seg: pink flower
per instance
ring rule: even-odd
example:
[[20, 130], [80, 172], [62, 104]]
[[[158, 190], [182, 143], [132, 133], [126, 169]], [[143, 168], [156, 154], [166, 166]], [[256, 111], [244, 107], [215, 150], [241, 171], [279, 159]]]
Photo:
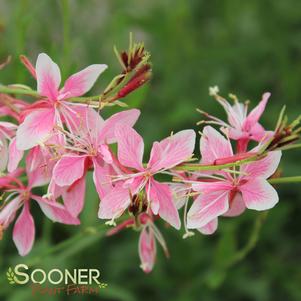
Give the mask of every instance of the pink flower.
[[148, 226], [144, 226], [140, 234], [139, 243], [139, 255], [141, 263], [140, 267], [141, 267], [144, 272], [147, 273], [151, 272], [155, 263], [156, 257], [156, 244], [154, 232], [152, 228]]
[[75, 114], [76, 116], [76, 106], [64, 101], [69, 98], [81, 96], [91, 89], [99, 75], [108, 67], [105, 65], [91, 65], [79, 72], [69, 77], [64, 84], [63, 88], [59, 89], [61, 79], [60, 68], [51, 59], [47, 54], [43, 53], [38, 56], [36, 64], [35, 72], [37, 79], [37, 89], [40, 95], [46, 97], [35, 103], [25, 110], [25, 118], [23, 122], [19, 127], [17, 133], [17, 148], [21, 150], [29, 149], [40, 143], [42, 143], [49, 138], [53, 129], [57, 125], [62, 127], [62, 123], [66, 122], [68, 126], [73, 120]]
[[154, 179], [154, 175], [172, 168], [181, 163], [189, 159], [193, 153], [195, 141], [195, 134], [193, 130], [185, 130], [171, 136], [159, 142], [154, 142], [151, 152], [150, 159], [146, 167], [143, 165], [142, 161], [144, 150], [144, 144], [141, 136], [133, 129], [124, 125], [119, 125], [115, 130], [118, 146], [118, 158], [120, 163], [129, 169], [123, 174], [116, 178], [116, 186], [100, 201], [99, 218], [113, 220], [121, 215], [131, 202], [131, 195], [136, 195], [145, 188], [145, 194], [147, 202], [147, 206], [153, 214], [158, 215], [177, 229], [180, 229], [180, 222], [179, 215], [172, 197], [172, 192], [168, 184], [160, 183]]
[[[132, 217], [126, 220], [109, 231], [108, 230], [107, 236], [115, 235], [120, 231], [126, 228], [131, 227], [135, 228], [136, 230], [140, 230], [140, 234], [138, 246], [138, 250], [141, 263], [140, 266], [145, 273], [150, 273], [154, 266], [156, 259], [157, 249], [156, 245], [156, 241], [158, 241], [162, 248], [166, 256], [169, 257], [169, 253], [167, 248], [166, 243], [161, 233], [154, 223], [153, 217], [145, 213], [140, 213], [138, 218]], [[137, 221], [140, 223], [137, 226]]]
[[222, 130], [228, 134], [229, 138], [238, 141], [238, 152], [245, 152], [247, 148], [248, 144], [250, 140], [261, 141], [269, 138], [273, 133], [265, 130], [259, 122], [259, 120], [264, 111], [269, 98], [271, 94], [269, 93], [264, 93], [260, 102], [248, 115], [248, 104], [246, 103], [244, 104], [237, 101], [235, 103], [233, 106], [227, 102], [224, 98], [220, 97], [216, 97], [217, 101], [222, 105], [227, 114], [228, 120], [228, 124], [225, 122], [217, 118], [204, 113], [208, 117], [213, 120], [210, 122], [222, 126]]
[[23, 183], [16, 177], [21, 173], [16, 171], [12, 174], [10, 174], [0, 179], [0, 186], [3, 191], [9, 193], [8, 197], [4, 200], [4, 205], [0, 212], [0, 228], [5, 229], [12, 223], [15, 218], [17, 211], [21, 208], [23, 208], [15, 223], [13, 231], [13, 240], [17, 248], [20, 255], [24, 256], [28, 254], [32, 248], [35, 237], [35, 227], [33, 218], [30, 212], [30, 201], [35, 200], [38, 204], [46, 216], [55, 222], [58, 222], [66, 224], [72, 224], [76, 225], [80, 223], [78, 219], [74, 217], [66, 210], [64, 206], [58, 203], [51, 201], [45, 199], [32, 193], [32, 188], [45, 184], [45, 179], [41, 170], [37, 169], [33, 172], [27, 171], [28, 179], [28, 183], [27, 187], [23, 185]]
[[56, 164], [53, 171], [53, 180], [48, 191], [56, 197], [63, 196], [66, 206], [74, 215], [78, 215], [81, 211], [83, 206], [85, 191], [85, 177], [87, 170], [93, 167], [93, 179], [100, 198], [102, 198], [107, 191], [111, 189], [111, 177], [109, 175], [113, 173], [111, 165], [114, 160], [113, 156], [108, 146], [110, 144], [116, 142], [114, 130], [116, 125], [120, 124], [131, 127], [135, 124], [140, 114], [139, 110], [133, 109], [117, 113], [104, 121], [96, 111], [90, 108], [82, 108], [81, 113], [81, 120], [80, 124], [73, 128], [73, 134], [69, 135], [68, 139], [71, 143], [70, 147], [66, 144], [65, 148], [73, 152], [64, 154]]
[[[199, 196], [193, 203], [187, 215], [187, 227], [193, 229], [197, 229], [206, 234], [211, 234], [217, 229], [217, 218], [222, 215], [227, 216], [235, 216], [240, 214], [247, 208], [260, 211], [269, 209], [275, 206], [278, 201], [278, 195], [275, 189], [269, 184], [267, 180], [276, 170], [279, 164], [281, 156], [281, 151], [272, 151], [265, 158], [241, 166], [239, 175], [232, 173], [223, 171], [216, 174], [216, 176], [208, 175], [208, 178], [192, 185], [193, 190], [200, 192]], [[211, 163], [218, 159], [225, 157], [229, 157], [233, 155], [231, 143], [222, 135], [210, 126], [205, 126], [200, 144], [200, 149], [203, 160], [207, 163]]]

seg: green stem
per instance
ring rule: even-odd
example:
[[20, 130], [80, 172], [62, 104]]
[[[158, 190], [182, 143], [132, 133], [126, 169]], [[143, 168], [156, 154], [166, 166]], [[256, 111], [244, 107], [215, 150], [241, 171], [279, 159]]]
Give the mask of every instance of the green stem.
[[259, 213], [257, 218], [254, 223], [252, 232], [247, 242], [244, 247], [234, 254], [234, 255], [229, 261], [227, 264], [228, 268], [234, 265], [244, 259], [255, 247], [259, 239], [260, 232], [263, 225], [267, 217], [268, 213], [268, 211], [264, 211], [264, 212]]
[[301, 143], [297, 143], [299, 144], [290, 144], [286, 146], [280, 148], [280, 150], [289, 150], [294, 149], [301, 148]]
[[243, 160], [238, 160], [234, 162], [224, 164], [214, 165], [191, 164], [186, 164], [180, 165], [174, 168], [173, 169], [173, 170], [180, 171], [209, 171], [220, 170], [238, 166], [248, 163], [256, 161], [264, 157], [266, 155], [264, 154], [257, 154], [253, 156]]
[[[10, 94], [14, 94], [32, 96], [38, 98], [38, 97], [42, 97], [36, 90], [20, 88], [18, 87], [0, 85], [0, 93]], [[75, 97], [67, 99], [65, 100], [67, 101], [76, 103], [99, 104], [99, 100], [101, 96], [102, 95], [94, 95], [96, 96], [84, 97]], [[110, 102], [110, 99], [106, 99], [106, 102]]]
[[271, 184], [275, 184], [292, 183], [300, 183], [301, 181], [301, 176], [293, 176], [291, 177], [287, 177], [275, 178], [269, 179], [269, 181]]
[[18, 94], [31, 96], [36, 97], [40, 97], [39, 93], [36, 91], [31, 89], [15, 88], [10, 86], [6, 86], [0, 85], [0, 93], [13, 94]]

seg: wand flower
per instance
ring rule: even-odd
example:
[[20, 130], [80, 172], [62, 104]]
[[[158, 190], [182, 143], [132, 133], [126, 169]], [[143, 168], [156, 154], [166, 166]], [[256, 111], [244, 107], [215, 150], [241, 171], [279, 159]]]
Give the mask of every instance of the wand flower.
[[[218, 216], [235, 216], [240, 214], [247, 208], [261, 211], [269, 209], [275, 206], [278, 201], [278, 195], [276, 191], [267, 180], [271, 175], [275, 173], [280, 161], [281, 155], [281, 151], [274, 151], [268, 153], [263, 159], [246, 164], [241, 165], [239, 174], [224, 171], [218, 174], [218, 176], [192, 184], [192, 189], [200, 193], [199, 197], [194, 201], [187, 215], [187, 227], [192, 229], [205, 227], [204, 232], [211, 226], [210, 234], [216, 229]], [[200, 144], [200, 149], [202, 157], [207, 161], [213, 162], [224, 157], [231, 157], [233, 154], [231, 143], [222, 135], [210, 126], [205, 126]]]
[[[81, 121], [73, 130], [73, 134], [68, 134], [67, 140], [70, 142], [64, 147], [67, 151], [58, 161], [55, 166], [53, 172], [53, 182], [50, 186], [49, 192], [57, 197], [62, 194], [66, 205], [75, 216], [82, 210], [85, 191], [85, 176], [88, 169], [93, 168], [93, 179], [100, 198], [104, 197], [105, 192], [110, 188], [111, 179], [108, 175], [111, 163], [113, 164], [113, 156], [107, 144], [116, 142], [114, 129], [119, 124], [133, 126], [137, 120], [140, 114], [139, 110], [133, 109], [114, 114], [111, 117], [104, 121], [96, 111], [90, 108], [82, 108], [81, 113]], [[68, 193], [63, 193], [72, 190], [76, 192], [68, 196]]]
[[52, 201], [49, 201], [37, 195], [32, 193], [32, 188], [44, 185], [45, 183], [45, 176], [41, 169], [37, 169], [33, 172], [30, 172], [27, 168], [28, 185], [26, 186], [16, 177], [21, 173], [16, 171], [15, 173], [4, 176], [2, 181], [0, 177], [0, 185], [1, 191], [8, 194], [3, 203], [0, 213], [0, 228], [5, 229], [12, 223], [15, 218], [17, 211], [21, 208], [23, 208], [14, 226], [13, 233], [13, 240], [21, 256], [24, 256], [28, 254], [32, 248], [35, 237], [35, 227], [33, 218], [30, 212], [30, 204], [31, 200], [35, 200], [38, 204], [43, 212], [47, 217], [55, 222], [60, 222], [60, 223], [77, 225], [81, 222], [68, 212], [63, 205]]
[[248, 102], [240, 103], [234, 95], [230, 95], [234, 98], [235, 103], [232, 105], [225, 99], [218, 94], [218, 87], [210, 88], [210, 95], [214, 96], [217, 101], [221, 104], [225, 111], [227, 115], [228, 123], [204, 112], [200, 110], [199, 111], [205, 116], [212, 120], [210, 121], [202, 121], [199, 123], [209, 123], [216, 124], [221, 126], [223, 131], [226, 131], [229, 138], [238, 141], [238, 152], [245, 152], [247, 148], [249, 141], [253, 140], [258, 142], [268, 138], [274, 133], [270, 131], [266, 131], [263, 127], [259, 122], [259, 120], [262, 115], [264, 111], [271, 94], [269, 93], [263, 93], [262, 99], [256, 107], [248, 114]]
[[65, 121], [68, 125], [72, 124], [76, 110], [75, 106], [65, 101], [66, 99], [83, 95], [90, 90], [98, 77], [107, 67], [107, 65], [91, 65], [79, 72], [69, 77], [64, 84], [63, 88], [59, 89], [61, 78], [60, 70], [57, 64], [55, 64], [47, 54], [43, 53], [38, 56], [36, 64], [35, 72], [37, 79], [37, 91], [44, 98], [29, 106], [24, 113], [25, 118], [19, 127], [17, 133], [17, 147], [21, 150], [29, 149], [40, 143], [45, 141], [49, 136], [56, 125], [62, 126]]
[[195, 141], [195, 134], [193, 130], [185, 130], [177, 133], [159, 142], [154, 142], [151, 152], [150, 160], [145, 168], [142, 163], [144, 148], [143, 138], [133, 129], [127, 126], [117, 126], [115, 132], [118, 145], [118, 158], [120, 163], [124, 166], [128, 168], [126, 173], [116, 177], [116, 186], [100, 201], [99, 217], [103, 219], [114, 219], [120, 216], [130, 204], [131, 200], [131, 195], [135, 195], [145, 189], [147, 204], [152, 213], [159, 216], [176, 228], [180, 229], [180, 221], [177, 209], [173, 201], [171, 189], [168, 184], [160, 183], [155, 180], [154, 176], [159, 173], [171, 168], [189, 159], [193, 153]]

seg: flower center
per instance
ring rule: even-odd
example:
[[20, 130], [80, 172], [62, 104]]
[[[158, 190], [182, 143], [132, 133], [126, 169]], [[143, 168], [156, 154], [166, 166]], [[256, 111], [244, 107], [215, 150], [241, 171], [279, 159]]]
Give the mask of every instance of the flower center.
[[30, 191], [26, 190], [23, 192], [22, 192], [21, 196], [24, 201], [28, 201], [30, 198]]

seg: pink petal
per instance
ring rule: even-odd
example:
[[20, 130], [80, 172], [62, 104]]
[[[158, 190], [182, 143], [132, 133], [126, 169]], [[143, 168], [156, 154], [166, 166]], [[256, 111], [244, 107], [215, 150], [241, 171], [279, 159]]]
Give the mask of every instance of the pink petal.
[[217, 159], [228, 157], [230, 157], [233, 155], [231, 143], [221, 134], [212, 127], [210, 126], [206, 126], [203, 130], [203, 134], [200, 141], [200, 150], [202, 157], [202, 162], [206, 164], [208, 164], [215, 163], [213, 162]]
[[18, 167], [19, 163], [23, 157], [24, 151], [20, 150], [17, 149], [16, 142], [16, 138], [13, 138], [10, 143], [9, 148], [9, 159], [8, 166], [7, 168], [9, 172], [12, 172]]
[[101, 156], [103, 160], [103, 161], [109, 164], [112, 164], [113, 162], [113, 155], [110, 148], [109, 149], [108, 145], [102, 144], [104, 145], [100, 145], [98, 149], [100, 157]]
[[244, 185], [240, 186], [240, 190], [242, 194], [243, 200], [247, 208], [256, 210], [260, 211], [269, 209], [274, 207], [278, 203], [279, 199], [277, 192], [266, 180], [260, 178], [256, 178], [248, 181]]
[[53, 62], [49, 56], [44, 53], [40, 53], [37, 59], [36, 66], [37, 85], [37, 89], [40, 95], [48, 97], [51, 100], [57, 100], [58, 94], [58, 89], [61, 81], [61, 77], [60, 70], [57, 64]]
[[268, 139], [272, 137], [273, 133], [272, 131], [265, 131], [265, 130], [262, 125], [258, 124], [260, 123], [255, 123], [252, 127], [249, 132], [249, 135], [251, 135], [251, 138], [256, 141], [262, 141], [264, 139], [268, 140]]
[[249, 133], [247, 132], [245, 132], [239, 129], [234, 128], [230, 128], [226, 130], [228, 131], [229, 138], [234, 140], [247, 139], [249, 140], [250, 136], [249, 138]]
[[116, 141], [115, 132], [115, 128], [117, 124], [128, 125], [126, 126], [133, 127], [137, 120], [140, 114], [140, 111], [136, 109], [130, 109], [132, 110], [128, 110], [117, 113], [113, 115], [105, 121], [101, 129], [99, 136], [99, 140], [100, 142], [104, 142], [109, 144], [117, 142]]
[[214, 181], [210, 182], [205, 182], [193, 183], [192, 185], [192, 189], [196, 191], [203, 193], [201, 194], [206, 194], [214, 192], [218, 192], [231, 191], [233, 187], [232, 183], [231, 183], [227, 181]]
[[[193, 154], [195, 144], [195, 140], [196, 136], [194, 130], [183, 130], [163, 140], [158, 143], [154, 143], [150, 159], [148, 166], [154, 171], [157, 171], [163, 168], [166, 169], [171, 168], [189, 159]], [[159, 159], [157, 151], [160, 155]]]
[[246, 108], [245, 104], [239, 102], [235, 102], [234, 105], [233, 104], [230, 111], [232, 112], [228, 115], [228, 120], [230, 124], [231, 125], [235, 128], [237, 129], [241, 129], [242, 124], [246, 117]]
[[48, 186], [47, 193], [49, 195], [51, 195], [52, 199], [55, 200], [61, 196], [64, 192], [66, 188], [67, 187], [62, 187], [57, 185], [53, 179], [54, 178], [52, 178]]
[[171, 225], [177, 229], [180, 229], [181, 224], [179, 216], [178, 211], [172, 197], [172, 192], [170, 188], [167, 184], [163, 184], [158, 182], [154, 180], [151, 180], [150, 184], [149, 193], [150, 201], [153, 202], [153, 201], [159, 203], [159, 209], [158, 213], [162, 219], [163, 219]]
[[198, 229], [197, 230], [203, 234], [206, 235], [210, 235], [214, 233], [217, 229], [218, 225], [218, 218], [216, 218], [214, 219], [210, 222], [204, 226]]
[[73, 183], [69, 188], [67, 188], [63, 191], [62, 195], [66, 209], [70, 212], [72, 216], [77, 217], [81, 212], [83, 208], [84, 204], [86, 185], [86, 181], [84, 177], [82, 177], [82, 178]]
[[23, 209], [16, 222], [13, 231], [13, 240], [17, 248], [20, 255], [23, 256], [27, 255], [31, 250], [34, 242], [35, 236], [35, 227], [34, 223], [33, 218], [29, 210], [29, 206], [28, 202], [25, 202], [23, 208]]
[[240, 129], [242, 122], [243, 113], [242, 108], [243, 105], [240, 103], [236, 104], [232, 106], [226, 100], [222, 99], [217, 99], [217, 100], [223, 107], [227, 115], [228, 119], [228, 121], [232, 127], [239, 129]]
[[71, 215], [67, 209], [62, 205], [54, 201], [49, 201], [45, 199], [35, 195], [32, 195], [32, 199], [36, 200], [44, 214], [50, 219], [55, 222], [59, 222], [59, 223], [76, 225], [80, 224], [80, 222], [78, 218]]
[[73, 155], [65, 155], [57, 162], [54, 168], [53, 173], [53, 178], [57, 185], [62, 186], [69, 186], [82, 177], [83, 177], [85, 170], [85, 164], [87, 156]]
[[40, 167], [46, 163], [45, 158], [46, 157], [41, 146], [35, 146], [29, 151], [27, 156], [26, 159], [26, 173], [29, 173]]
[[141, 263], [141, 267], [145, 273], [148, 273], [152, 271], [156, 258], [156, 244], [154, 235], [152, 230], [148, 227], [144, 227], [142, 231], [141, 232], [139, 240], [139, 255]]
[[1, 209], [0, 214], [0, 224], [5, 228], [7, 228], [14, 218], [17, 211], [20, 208], [21, 204], [21, 198], [18, 196], [9, 202], [5, 207]]
[[[43, 186], [49, 183], [51, 179], [52, 175], [52, 172], [54, 161], [49, 158], [45, 157], [46, 158], [40, 158], [44, 161], [39, 164], [40, 165], [35, 166], [31, 163], [38, 163], [36, 162], [32, 162], [36, 154], [37, 150], [33, 151], [32, 152], [33, 148], [29, 153], [26, 158], [26, 169], [28, 180], [28, 187], [32, 188], [35, 187]], [[35, 149], [40, 149], [37, 147], [35, 147]], [[29, 167], [35, 167], [34, 169]]]
[[49, 135], [53, 129], [55, 124], [55, 110], [52, 108], [46, 108], [44, 109], [40, 109], [35, 111], [31, 113], [26, 117], [24, 121], [18, 128], [16, 135], [16, 142], [18, 150], [26, 150], [31, 148], [39, 144], [44, 142]]
[[105, 195], [109, 193], [112, 189], [113, 188], [112, 183], [112, 176], [113, 172], [110, 165], [104, 163], [102, 164], [97, 159], [93, 158], [94, 171], [93, 174], [93, 179], [96, 189], [101, 200], [103, 199]]
[[98, 136], [101, 129], [104, 123], [104, 121], [98, 112], [94, 109], [90, 107], [73, 104], [68, 103], [63, 101], [64, 106], [61, 107], [61, 112], [64, 117], [64, 122], [70, 130], [72, 132], [76, 134], [89, 140], [91, 143], [96, 144], [98, 140]]
[[267, 156], [262, 159], [258, 161], [256, 161], [243, 165], [242, 165], [240, 169], [243, 174], [242, 178], [249, 178], [260, 177], [266, 179], [273, 175], [277, 169], [279, 165], [282, 154], [281, 151], [271, 151], [273, 152], [269, 152]]
[[234, 197], [230, 202], [230, 206], [229, 210], [222, 216], [232, 217], [237, 216], [241, 214], [245, 211], [246, 207], [244, 201], [243, 201], [241, 193], [237, 192]]
[[51, 170], [49, 170], [47, 166], [42, 166], [29, 173], [28, 176], [28, 187], [30, 187], [30, 188], [43, 186], [49, 183], [51, 179]]
[[243, 125], [243, 128], [247, 130], [250, 130], [259, 120], [264, 111], [269, 98], [272, 95], [269, 93], [264, 93], [260, 102], [249, 114], [246, 119]]
[[62, 98], [67, 98], [80, 96], [84, 94], [90, 90], [101, 73], [107, 69], [107, 65], [101, 64], [95, 64], [89, 66], [77, 73], [71, 76], [67, 79], [61, 92], [60, 93], [61, 95], [65, 95], [66, 96]]
[[185, 204], [189, 197], [187, 194], [190, 190], [190, 187], [185, 184], [181, 183], [173, 183], [169, 184], [170, 189], [172, 190], [173, 198], [175, 202], [176, 207], [178, 210], [182, 208]]
[[128, 189], [125, 189], [121, 187], [115, 187], [107, 194], [103, 197], [101, 201], [99, 206], [98, 217], [102, 219], [110, 219], [119, 217], [125, 210], [129, 205], [130, 203], [130, 194]]
[[125, 166], [134, 168], [140, 171], [144, 170], [142, 163], [144, 148], [144, 143], [142, 137], [133, 129], [127, 125], [118, 124], [116, 127], [115, 132], [118, 144], [118, 158], [121, 164]]
[[0, 121], [0, 131], [2, 131], [6, 132], [9, 136], [13, 135], [14, 131], [17, 129], [17, 125], [13, 123], [5, 121]]
[[228, 192], [222, 192], [207, 194], [201, 194], [193, 203], [187, 214], [187, 227], [193, 229], [197, 228], [201, 228], [208, 224], [208, 223], [212, 221], [219, 216], [223, 214], [229, 209]]

